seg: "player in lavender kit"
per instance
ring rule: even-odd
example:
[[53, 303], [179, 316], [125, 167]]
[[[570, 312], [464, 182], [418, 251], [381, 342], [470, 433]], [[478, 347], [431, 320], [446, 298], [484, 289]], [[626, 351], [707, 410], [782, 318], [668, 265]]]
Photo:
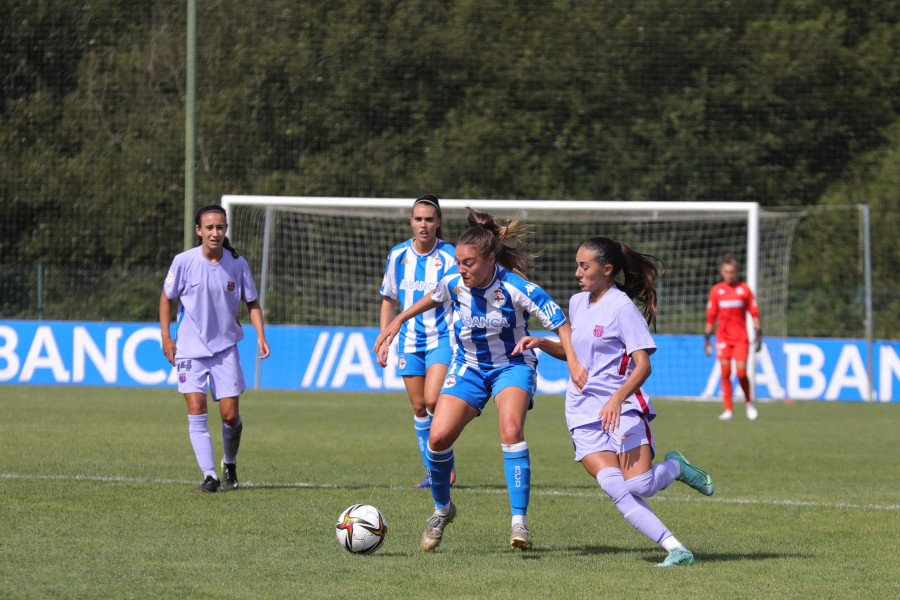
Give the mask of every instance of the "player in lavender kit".
[[[250, 319], [256, 331], [260, 358], [268, 358], [270, 350], [264, 334], [263, 320], [255, 286], [246, 261], [231, 247], [225, 234], [227, 229], [225, 211], [216, 204], [198, 209], [195, 219], [195, 230], [201, 244], [176, 256], [168, 272], [160, 299], [160, 319], [163, 353], [178, 371], [178, 391], [184, 394], [187, 404], [190, 439], [204, 479], [194, 492], [216, 492], [221, 486], [216, 472], [212, 441], [207, 423], [207, 390], [211, 392], [220, 409], [224, 450], [222, 490], [237, 489], [236, 461], [242, 433], [242, 422], [239, 410], [239, 397], [246, 387], [236, 344], [243, 338], [243, 330], [236, 316], [242, 300], [247, 303]], [[171, 338], [170, 329], [173, 301], [180, 299], [176, 339]]]
[[[530, 489], [530, 455], [524, 436], [524, 422], [535, 392], [537, 358], [533, 350], [512, 354], [518, 340], [528, 335], [527, 322], [530, 315], [538, 317], [547, 328], [556, 332], [569, 348], [570, 328], [559, 306], [540, 287], [524, 279], [530, 257], [524, 246], [512, 246], [528, 232], [517, 219], [502, 227], [491, 215], [468, 208], [468, 227], [460, 236], [456, 245], [457, 272], [444, 276], [433, 291], [397, 316], [380, 334], [373, 349], [383, 362], [391, 341], [406, 320], [451, 300], [455, 312], [453, 328], [457, 346], [437, 404], [427, 448], [427, 459], [432, 481], [431, 489], [435, 508], [421, 539], [421, 549], [431, 551], [441, 543], [444, 527], [456, 518], [457, 508], [450, 498], [450, 478], [453, 466], [453, 445], [467, 424], [480, 414], [492, 395], [497, 406], [501, 443], [512, 516], [510, 548], [528, 550], [532, 544], [526, 518]], [[576, 364], [573, 352], [570, 365]]]
[[[575, 274], [583, 292], [571, 298], [569, 308], [572, 329], [571, 342], [578, 361], [573, 378], [568, 383], [566, 397], [566, 420], [575, 446], [576, 458], [609, 496], [628, 522], [649, 539], [661, 545], [669, 554], [659, 566], [686, 565], [694, 563], [694, 556], [669, 531], [644, 501], [678, 479], [706, 496], [714, 493], [713, 483], [708, 474], [690, 463], [679, 452], [669, 452], [663, 462], [653, 466], [654, 444], [650, 423], [657, 415], [649, 397], [641, 387], [651, 373], [650, 356], [657, 350], [647, 324], [655, 320], [657, 305], [654, 285], [659, 275], [652, 256], [636, 252], [624, 244], [602, 237], [595, 237], [583, 243], [576, 254], [577, 268]], [[544, 338], [526, 337], [519, 340], [516, 351], [538, 348], [560, 359], [566, 359], [565, 339], [557, 342]]]
[[[415, 237], [394, 247], [389, 253], [380, 292], [383, 297], [380, 316], [380, 326], [383, 331], [395, 316], [397, 303], [402, 311], [431, 292], [444, 275], [455, 270], [455, 250], [452, 245], [442, 240], [442, 217], [438, 198], [429, 194], [419, 198], [414, 202], [410, 222]], [[440, 390], [451, 358], [451, 348], [449, 331], [453, 315], [449, 302], [423, 313], [402, 325], [398, 337], [398, 372], [403, 378], [414, 413], [414, 426], [419, 449], [426, 472], [424, 480], [412, 487], [422, 489], [430, 487], [431, 481], [427, 474], [426, 450], [432, 419]], [[377, 358], [382, 367], [387, 365]]]

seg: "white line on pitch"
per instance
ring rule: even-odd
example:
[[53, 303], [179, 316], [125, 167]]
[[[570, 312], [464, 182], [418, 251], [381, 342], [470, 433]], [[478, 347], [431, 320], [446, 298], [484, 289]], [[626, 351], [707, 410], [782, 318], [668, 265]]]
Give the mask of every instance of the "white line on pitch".
[[[869, 510], [900, 510], [900, 504], [882, 505], [835, 502], [725, 498], [705, 498], [671, 497], [656, 495], [653, 500], [681, 502], [710, 502], [730, 504], [768, 505]], [[104, 482], [145, 483], [191, 485], [197, 483], [191, 480], [138, 478], [117, 476], [47, 475], [0, 473], [0, 479], [46, 480]], [[271, 482], [248, 482], [241, 482], [241, 487], [274, 488], [348, 489], [382, 489], [402, 491], [412, 488], [394, 486], [322, 484], [302, 482], [281, 483]], [[570, 497], [600, 497], [602, 493], [576, 492], [532, 488], [531, 495]], [[502, 494], [507, 492], [506, 488], [480, 487], [466, 487], [465, 491], [471, 491]]]

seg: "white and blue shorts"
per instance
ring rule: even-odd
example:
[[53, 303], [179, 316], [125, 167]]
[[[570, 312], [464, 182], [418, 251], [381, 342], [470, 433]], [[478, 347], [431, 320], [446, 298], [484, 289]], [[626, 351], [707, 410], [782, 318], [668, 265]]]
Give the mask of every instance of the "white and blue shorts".
[[536, 372], [534, 368], [526, 364], [518, 363], [504, 365], [493, 369], [483, 370], [471, 367], [465, 363], [454, 361], [450, 366], [440, 393], [456, 396], [473, 406], [481, 413], [489, 400], [494, 397], [507, 387], [517, 387], [526, 391], [530, 397], [529, 410], [533, 407], [533, 399], [536, 388]]
[[452, 350], [448, 343], [429, 350], [412, 352], [401, 352], [398, 356], [398, 365], [397, 374], [401, 376], [425, 376], [428, 368], [435, 364], [449, 365], [452, 357]]
[[221, 398], [238, 397], [246, 388], [237, 345], [209, 357], [193, 358], [174, 357], [178, 376], [178, 391], [183, 394], [192, 393], [201, 393], [205, 395], [210, 390], [212, 394], [213, 400], [217, 401]]
[[655, 446], [650, 425], [645, 415], [637, 410], [628, 410], [621, 414], [619, 425], [615, 430], [609, 433], [604, 432], [600, 420], [595, 422], [573, 428], [570, 432], [575, 450], [575, 460], [580, 462], [585, 456], [598, 452], [607, 451], [613, 452], [617, 455], [621, 454], [644, 445], [649, 445], [655, 456]]

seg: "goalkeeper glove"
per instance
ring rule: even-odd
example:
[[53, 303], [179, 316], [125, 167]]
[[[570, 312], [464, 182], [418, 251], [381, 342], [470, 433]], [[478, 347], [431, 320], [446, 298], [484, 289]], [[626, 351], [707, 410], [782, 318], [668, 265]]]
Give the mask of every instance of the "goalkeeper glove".
[[704, 343], [704, 351], [707, 357], [712, 355], [713, 347], [710, 339], [712, 334], [707, 333], [703, 335], [705, 336]]
[[761, 329], [756, 327], [755, 331], [755, 335], [754, 348], [755, 352], [760, 352], [762, 347], [762, 342]]

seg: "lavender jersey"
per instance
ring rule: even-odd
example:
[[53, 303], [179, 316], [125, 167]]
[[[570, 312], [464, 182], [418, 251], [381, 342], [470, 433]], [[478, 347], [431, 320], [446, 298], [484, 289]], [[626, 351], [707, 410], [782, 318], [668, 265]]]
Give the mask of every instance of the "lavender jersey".
[[204, 257], [201, 245], [176, 255], [168, 272], [164, 285], [164, 293], [169, 300], [180, 299], [177, 323], [176, 344], [178, 358], [200, 358], [212, 356], [237, 344], [243, 337], [243, 331], [237, 316], [241, 301], [250, 302], [257, 299], [257, 291], [246, 260], [242, 257], [235, 259], [227, 249], [219, 262], [213, 263]]
[[432, 294], [432, 299], [437, 302], [452, 301], [455, 313], [453, 328], [457, 346], [453, 361], [463, 361], [470, 366], [482, 369], [490, 369], [509, 364], [527, 364], [532, 367], [536, 367], [537, 359], [533, 349], [510, 357], [511, 352], [521, 338], [529, 334], [527, 327], [529, 315], [536, 316], [547, 329], [556, 330], [567, 322], [558, 304], [543, 290], [513, 272], [497, 266], [493, 280], [485, 288], [469, 288], [465, 286], [460, 275], [456, 273], [443, 277]]
[[[566, 417], [569, 430], [598, 420], [600, 410], [613, 393], [623, 385], [635, 367], [629, 355], [638, 350], [646, 350], [650, 355], [655, 352], [656, 346], [646, 321], [631, 299], [614, 285], [592, 307], [589, 303], [590, 292], [579, 293], [571, 298], [569, 308], [572, 331], [572, 343], [579, 362], [588, 370], [588, 380], [580, 395], [570, 380], [567, 385], [566, 402]], [[652, 420], [656, 415], [649, 396], [640, 388], [622, 404], [621, 411], [636, 410], [644, 414], [648, 421]]]
[[[399, 301], [401, 312], [432, 291], [443, 276], [451, 272], [455, 272], [455, 247], [439, 238], [430, 252], [422, 255], [415, 250], [411, 239], [394, 247], [389, 254], [382, 285], [380, 292], [382, 296]], [[419, 352], [450, 345], [449, 330], [453, 315], [451, 307], [446, 303], [403, 323], [397, 337], [399, 353]]]

